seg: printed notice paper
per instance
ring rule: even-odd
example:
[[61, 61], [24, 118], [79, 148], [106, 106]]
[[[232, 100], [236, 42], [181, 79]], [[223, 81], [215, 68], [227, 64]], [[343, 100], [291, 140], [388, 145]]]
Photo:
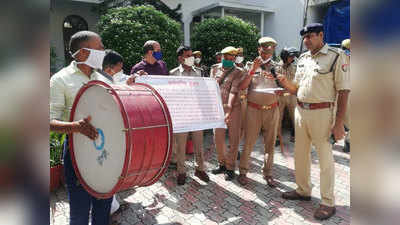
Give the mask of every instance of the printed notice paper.
[[148, 84], [154, 88], [162, 96], [168, 107], [172, 118], [173, 130], [174, 133], [181, 133], [185, 132], [216, 128], [226, 128], [226, 125], [224, 121], [224, 114], [219, 87], [215, 79], [211, 78], [199, 77], [173, 76], [168, 76], [142, 75], [144, 76], [137, 77], [135, 82]]

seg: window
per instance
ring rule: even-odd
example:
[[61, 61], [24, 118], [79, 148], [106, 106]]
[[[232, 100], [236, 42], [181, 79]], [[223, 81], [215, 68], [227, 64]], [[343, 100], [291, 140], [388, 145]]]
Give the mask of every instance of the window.
[[232, 16], [237, 17], [245, 21], [253, 24], [257, 27], [260, 32], [261, 28], [261, 13], [247, 11], [243, 11], [234, 9], [225, 8], [225, 16]]
[[69, 64], [72, 60], [72, 58], [69, 52], [69, 43], [71, 36], [77, 32], [84, 30], [88, 30], [88, 25], [86, 21], [81, 17], [76, 15], [71, 15], [66, 17], [63, 23], [63, 30], [64, 48], [64, 52], [65, 56], [66, 64]]

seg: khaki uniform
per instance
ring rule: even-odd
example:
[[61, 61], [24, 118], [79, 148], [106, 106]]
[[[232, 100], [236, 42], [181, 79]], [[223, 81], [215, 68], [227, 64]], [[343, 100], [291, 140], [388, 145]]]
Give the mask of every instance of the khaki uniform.
[[212, 67], [210, 76], [216, 78], [219, 83], [221, 94], [222, 102], [224, 105], [224, 112], [226, 112], [225, 104], [228, 104], [229, 94], [231, 93], [236, 95], [235, 99], [232, 106], [231, 116], [231, 120], [227, 125], [228, 127], [230, 148], [227, 150], [225, 142], [225, 135], [226, 129], [220, 128], [216, 128], [214, 131], [215, 145], [216, 143], [217, 158], [220, 165], [224, 165], [228, 170], [234, 170], [236, 165], [236, 161], [240, 139], [241, 115], [241, 111], [240, 96], [238, 96], [239, 90], [239, 85], [242, 80], [243, 76], [243, 69], [236, 67], [234, 67], [233, 71], [228, 74], [222, 82], [221, 80], [229, 70], [224, 70], [221, 63]]
[[[239, 93], [241, 105], [241, 129], [240, 140], [242, 140], [244, 136], [246, 115], [247, 107], [247, 94], [248, 90], [246, 89], [244, 90], [240, 90]], [[241, 68], [244, 68], [244, 64], [243, 63], [239, 64], [235, 63], [235, 65]]]
[[[240, 174], [246, 174], [249, 169], [249, 161], [251, 153], [261, 130], [263, 130], [264, 144], [264, 165], [263, 172], [264, 176], [270, 176], [273, 163], [274, 148], [279, 120], [279, 107], [276, 106], [269, 109], [257, 109], [249, 104], [254, 103], [260, 106], [265, 106], [276, 105], [278, 101], [278, 97], [275, 94], [258, 92], [257, 90], [268, 88], [277, 88], [275, 81], [267, 78], [265, 74], [270, 71], [272, 66], [276, 66], [277, 62], [270, 61], [266, 66], [265, 70], [258, 68], [253, 76], [248, 89], [245, 136], [245, 146], [240, 158]], [[246, 70], [250, 70], [253, 62], [248, 62], [246, 66]]]
[[[301, 195], [306, 196], [311, 196], [311, 190], [310, 168], [311, 160], [311, 145], [312, 143], [315, 147], [319, 157], [320, 169], [320, 188], [322, 204], [328, 206], [334, 206], [335, 202], [334, 195], [334, 161], [332, 151], [332, 146], [329, 140], [334, 122], [335, 113], [334, 107], [310, 110], [301, 108], [298, 104], [295, 110], [295, 172], [297, 187], [296, 191]], [[349, 74], [346, 67], [346, 59], [344, 54], [341, 50], [335, 49], [325, 45], [318, 53], [312, 56], [309, 50], [299, 58], [294, 83], [298, 86], [297, 97], [300, 102], [309, 103], [321, 103], [326, 102], [335, 103], [338, 90], [350, 90]]]
[[[182, 174], [186, 172], [185, 166], [186, 152], [186, 147], [188, 132], [184, 133], [178, 133], [173, 135], [174, 140], [173, 145], [173, 152], [171, 160], [175, 159], [177, 163], [177, 168], [178, 174]], [[204, 165], [203, 144], [203, 131], [192, 131], [193, 144], [195, 156], [197, 166], [196, 170], [204, 171], [205, 169]], [[195, 67], [192, 67], [192, 70], [188, 72], [181, 65], [169, 71], [171, 76], [188, 76], [201, 77], [201, 71], [196, 69]]]
[[[289, 112], [289, 116], [290, 118], [292, 123], [294, 124], [294, 111], [297, 104], [297, 99], [295, 95], [291, 95], [291, 94], [287, 92], [282, 95], [278, 96], [279, 106], [280, 116], [277, 134], [281, 133], [282, 126], [282, 122], [284, 114], [285, 107], [287, 107]], [[279, 67], [279, 73], [280, 73], [286, 76], [288, 80], [293, 81], [296, 70], [296, 66], [293, 62], [288, 66], [283, 65], [283, 62]]]

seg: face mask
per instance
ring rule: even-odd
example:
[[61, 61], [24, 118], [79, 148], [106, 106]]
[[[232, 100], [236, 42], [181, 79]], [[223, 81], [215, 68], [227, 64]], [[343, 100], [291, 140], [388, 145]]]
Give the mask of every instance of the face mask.
[[119, 72], [115, 72], [115, 71], [111, 69], [111, 70], [113, 73], [112, 77], [113, 76], [117, 76], [123, 73], [123, 72], [121, 69]]
[[244, 58], [245, 57], [239, 56], [237, 56], [235, 62], [239, 64], [243, 62]]
[[[102, 66], [103, 60], [105, 56], [105, 51], [97, 50], [94, 49], [82, 48], [87, 50], [90, 52], [88, 58], [83, 62], [77, 62], [77, 64], [85, 64], [89, 66], [94, 69], [102, 69]], [[79, 50], [71, 56], [75, 58], [75, 55], [79, 52]]]
[[222, 59], [222, 66], [225, 67], [233, 67], [234, 63], [234, 62], [230, 60]]
[[201, 62], [201, 58], [195, 58], [195, 63], [198, 64]]
[[190, 67], [194, 65], [195, 58], [192, 56], [184, 59], [184, 64]]
[[344, 51], [347, 56], [350, 56], [351, 54], [350, 50], [347, 49]]
[[157, 60], [161, 60], [162, 58], [162, 52], [160, 51], [158, 52], [153, 52], [153, 54], [152, 54], [155, 59]]

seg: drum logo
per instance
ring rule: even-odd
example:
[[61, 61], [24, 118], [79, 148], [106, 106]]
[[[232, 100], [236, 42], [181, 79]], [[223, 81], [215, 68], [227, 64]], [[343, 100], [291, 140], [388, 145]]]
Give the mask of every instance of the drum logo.
[[104, 148], [105, 141], [105, 137], [103, 131], [99, 128], [95, 129], [97, 130], [99, 135], [100, 141], [101, 142], [98, 146], [95, 139], [93, 142], [95, 149], [101, 152], [101, 154], [97, 157], [97, 161], [100, 166], [104, 166], [103, 165], [104, 160], [106, 160], [108, 155], [109, 155], [108, 151]]

